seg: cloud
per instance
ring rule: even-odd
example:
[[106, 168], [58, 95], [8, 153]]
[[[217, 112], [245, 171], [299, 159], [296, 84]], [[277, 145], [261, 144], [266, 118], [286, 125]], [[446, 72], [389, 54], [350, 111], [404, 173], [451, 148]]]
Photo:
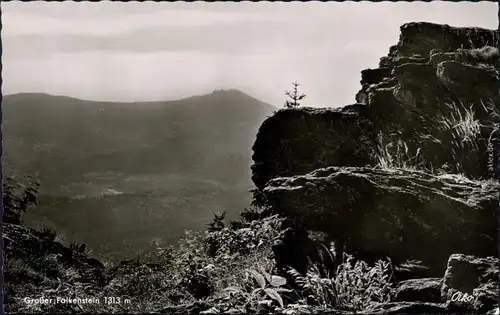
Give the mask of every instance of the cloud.
[[4, 55], [14, 57], [33, 57], [42, 54], [92, 51], [129, 52], [142, 52], [199, 51], [209, 53], [224, 53], [228, 54], [241, 53], [253, 53], [280, 52], [285, 53], [289, 50], [304, 51], [321, 50], [334, 44], [329, 40], [332, 34], [324, 31], [325, 27], [320, 24], [306, 27], [287, 21], [245, 22], [239, 21], [234, 23], [221, 23], [201, 26], [197, 25], [181, 26], [159, 26], [139, 28], [116, 34], [97, 35], [79, 34], [30, 34], [8, 37], [4, 37]]
[[449, 24], [453, 26], [474, 26], [497, 28], [496, 3], [447, 3], [443, 2], [421, 3], [369, 3], [300, 2], [288, 3], [174, 3], [79, 3], [75, 2], [53, 3], [9, 3], [2, 3], [3, 16], [3, 93], [30, 92], [43, 92], [95, 99], [124, 101], [174, 99], [218, 88], [240, 88], [266, 101], [279, 105], [284, 97], [283, 92], [293, 80], [298, 79], [308, 96], [306, 103], [314, 106], [343, 105], [354, 102], [354, 96], [359, 89], [360, 70], [377, 66], [379, 58], [387, 54], [390, 46], [397, 43], [401, 24], [412, 21], [426, 21]]
[[241, 3], [221, 2], [198, 2], [194, 4], [183, 2], [155, 2], [151, 1], [144, 3], [132, 1], [128, 2], [105, 1], [93, 2], [86, 2], [82, 3], [69, 1], [54, 3], [40, 1], [27, 4], [22, 2], [7, 2], [2, 4], [2, 11], [9, 13], [19, 13], [28, 14], [32, 16], [47, 17], [71, 20], [89, 18], [96, 19], [143, 15], [152, 15], [166, 11], [169, 11], [182, 14], [191, 14], [188, 12], [183, 13], [179, 11], [194, 11], [210, 13], [245, 13], [264, 13], [275, 10], [283, 11], [281, 6], [269, 3], [263, 3], [257, 4], [246, 2]]
[[[2, 5], [3, 15], [3, 35], [8, 37], [17, 35], [68, 34], [83, 35], [104, 36], [121, 33], [136, 29], [142, 29], [152, 27], [203, 26], [217, 24], [275, 21], [286, 20], [286, 15], [261, 14], [254, 12], [224, 12], [197, 10], [177, 10], [167, 9], [151, 12], [146, 12], [130, 14], [119, 14], [115, 12], [111, 14], [82, 15], [75, 4], [80, 4], [80, 8], [87, 8], [100, 3], [87, 3], [82, 7], [83, 3], [73, 2], [72, 10], [56, 10], [63, 3], [44, 5], [45, 10], [40, 12], [20, 10], [20, 7], [11, 5], [16, 3], [9, 2]], [[119, 3], [116, 3], [115, 8], [120, 8]], [[148, 4], [144, 7], [152, 8]]]

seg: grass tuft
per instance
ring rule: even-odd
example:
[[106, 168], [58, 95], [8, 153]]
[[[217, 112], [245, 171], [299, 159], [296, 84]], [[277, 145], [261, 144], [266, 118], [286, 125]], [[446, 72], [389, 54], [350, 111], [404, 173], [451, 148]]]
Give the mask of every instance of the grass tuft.
[[[377, 150], [375, 156], [377, 163], [376, 167], [384, 169], [401, 169], [425, 171], [436, 175], [449, 173], [462, 175], [472, 179], [480, 180], [492, 177], [493, 161], [493, 144], [496, 140], [491, 137], [499, 127], [500, 117], [499, 105], [492, 100], [480, 102], [480, 106], [472, 104], [466, 105], [460, 102], [451, 102], [446, 104], [446, 110], [428, 129], [428, 134], [418, 134], [415, 139], [408, 139], [409, 143], [397, 135], [386, 135], [379, 132], [377, 140]], [[480, 110], [487, 114], [488, 119], [479, 119], [476, 110]], [[486, 175], [480, 171], [488, 168], [490, 174]]]

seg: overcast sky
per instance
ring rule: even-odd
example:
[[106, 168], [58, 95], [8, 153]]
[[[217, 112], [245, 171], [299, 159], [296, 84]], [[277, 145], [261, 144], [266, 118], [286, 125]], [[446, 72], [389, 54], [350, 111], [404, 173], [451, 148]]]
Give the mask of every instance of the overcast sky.
[[497, 29], [497, 3], [442, 2], [324, 3], [319, 2], [299, 3], [211, 3], [101, 2], [97, 3], [79, 2], [50, 3], [46, 2], [2, 2], [3, 81], [2, 93], [39, 92], [96, 100], [125, 101], [172, 100], [205, 93], [220, 88], [236, 88], [273, 105], [281, 106], [285, 99], [284, 91], [297, 79], [308, 96], [303, 104], [311, 106], [339, 106], [354, 103], [354, 97], [360, 86], [360, 70], [377, 67], [379, 58], [387, 54], [390, 46], [398, 42], [400, 24], [415, 21], [425, 21], [460, 26], [474, 26]]

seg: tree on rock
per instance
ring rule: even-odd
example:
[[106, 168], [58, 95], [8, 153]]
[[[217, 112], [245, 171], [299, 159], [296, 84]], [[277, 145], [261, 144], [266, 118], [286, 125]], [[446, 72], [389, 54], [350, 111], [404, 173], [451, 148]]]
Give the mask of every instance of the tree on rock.
[[295, 81], [292, 83], [293, 87], [292, 89], [285, 92], [285, 93], [290, 99], [286, 101], [285, 106], [286, 109], [295, 108], [299, 106], [300, 105], [299, 101], [304, 99], [307, 95], [303, 93], [299, 93], [298, 88], [299, 84]]

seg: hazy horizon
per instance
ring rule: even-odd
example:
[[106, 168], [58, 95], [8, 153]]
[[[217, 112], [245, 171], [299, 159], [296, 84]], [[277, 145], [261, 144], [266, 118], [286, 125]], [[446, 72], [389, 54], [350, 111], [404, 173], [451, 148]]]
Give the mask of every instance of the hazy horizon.
[[[82, 97], [76, 97], [69, 95], [48, 93], [42, 92], [20, 92], [8, 94], [3, 93], [3, 97], [13, 96], [20, 95], [25, 95], [29, 94], [34, 95], [44, 95], [54, 97], [61, 97], [73, 99], [88, 102], [95, 102], [100, 103], [98, 102], [118, 103], [118, 104], [122, 103], [126, 104], [133, 103], [148, 103], [167, 102], [171, 102], [182, 101], [191, 98], [191, 97], [206, 96], [218, 90], [222, 90], [226, 91], [235, 90], [243, 93], [251, 97], [254, 97], [244, 91], [237, 89], [215, 89], [215, 90], [203, 93], [190, 95], [191, 96], [182, 97], [174, 99], [149, 100], [142, 100], [138, 101], [132, 100], [128, 101], [122, 100], [112, 101], [87, 99]], [[261, 100], [256, 98], [256, 100], [260, 101], [269, 105], [273, 107], [279, 108], [279, 106], [267, 103]]]
[[297, 80], [308, 97], [302, 102], [306, 107], [341, 106], [354, 103], [355, 94], [360, 88], [360, 72], [364, 69], [377, 67], [380, 57], [387, 55], [390, 46], [398, 43], [400, 27], [403, 23], [424, 21], [457, 26], [472, 26], [497, 29], [497, 4], [493, 2], [471, 3], [429, 2], [338, 3], [334, 2], [264, 3], [160, 3], [154, 2], [134, 3], [108, 2], [90, 3], [68, 2], [57, 3], [37, 2], [2, 2], [3, 80], [2, 92], [6, 94], [29, 93], [43, 93], [96, 101], [137, 102], [142, 101], [168, 101], [209, 93], [217, 89], [237, 89], [262, 101], [280, 107], [285, 100], [284, 91], [290, 88], [292, 81]]

